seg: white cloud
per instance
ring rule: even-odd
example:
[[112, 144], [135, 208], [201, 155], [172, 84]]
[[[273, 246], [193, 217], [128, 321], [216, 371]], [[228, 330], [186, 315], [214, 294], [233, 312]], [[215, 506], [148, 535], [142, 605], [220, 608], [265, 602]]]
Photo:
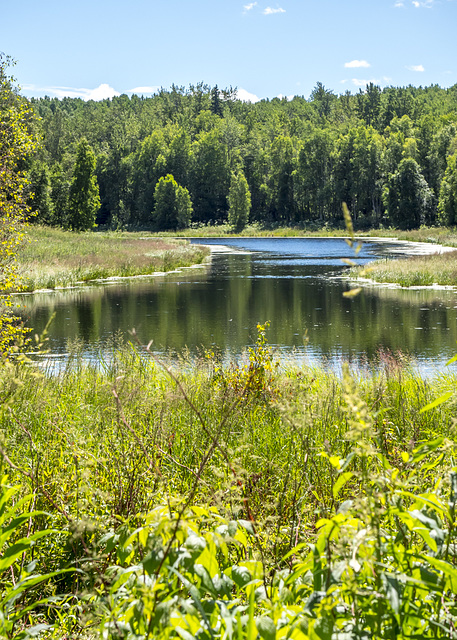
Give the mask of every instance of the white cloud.
[[159, 86], [140, 86], [126, 91], [127, 94], [146, 95], [150, 95], [155, 93], [159, 90]]
[[271, 15], [279, 13], [285, 13], [286, 11], [282, 8], [275, 8], [267, 7], [263, 12], [264, 15]]
[[346, 68], [367, 68], [371, 66], [366, 60], [353, 60], [353, 61], [345, 63], [344, 66]]
[[395, 8], [400, 8], [404, 7], [404, 2], [400, 1], [397, 1], [394, 5]]
[[107, 84], [101, 84], [97, 88], [92, 90], [88, 90], [87, 97], [83, 99], [98, 101], [109, 98], [120, 95], [121, 94]]
[[278, 94], [277, 98], [281, 99], [281, 100], [285, 98], [288, 102], [292, 101], [295, 96], [296, 95], [292, 95], [286, 96], [282, 94]]
[[[364, 88], [371, 83], [375, 85], [381, 86], [385, 86], [393, 80], [385, 76], [381, 79], [377, 78], [365, 79], [352, 78], [351, 81], [355, 86]], [[345, 84], [349, 80], [344, 80], [340, 83]]]
[[255, 103], [261, 100], [260, 99], [260, 98], [254, 94], [250, 93], [247, 91], [243, 89], [237, 89], [237, 98], [242, 101], [244, 102], [248, 102]]
[[416, 0], [412, 0], [412, 3], [415, 8], [419, 8], [421, 7], [426, 8], [430, 8], [435, 4], [435, 0], [426, 0], [420, 1]]
[[364, 87], [370, 83], [370, 81], [365, 79], [360, 79], [354, 78], [353, 77], [352, 82], [355, 86], [362, 87], [362, 86]]
[[244, 12], [247, 12], [252, 10], [257, 4], [257, 2], [252, 2], [244, 6]]
[[424, 72], [425, 70], [426, 69], [422, 66], [424, 65], [413, 65], [405, 67], [408, 69], [408, 70], [416, 72]]
[[66, 97], [75, 98], [81, 98], [86, 101], [91, 100], [98, 101], [120, 95], [121, 94], [107, 84], [100, 84], [98, 88], [92, 89], [55, 86], [47, 87], [38, 87], [34, 85], [26, 85], [22, 88], [28, 92], [34, 94], [39, 94], [48, 95], [52, 97], [62, 98]]

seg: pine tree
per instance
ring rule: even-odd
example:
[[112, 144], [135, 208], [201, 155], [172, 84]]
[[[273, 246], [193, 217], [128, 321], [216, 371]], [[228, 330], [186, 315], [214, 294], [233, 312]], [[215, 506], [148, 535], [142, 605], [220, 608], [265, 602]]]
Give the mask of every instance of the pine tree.
[[223, 116], [221, 101], [220, 97], [220, 93], [217, 85], [211, 89], [211, 111], [214, 115]]
[[94, 152], [85, 138], [83, 138], [78, 146], [72, 181], [70, 188], [69, 209], [69, 218], [68, 225], [72, 230], [81, 231], [90, 229], [96, 226], [96, 214], [100, 207], [99, 189], [95, 173], [95, 168], [96, 162]]

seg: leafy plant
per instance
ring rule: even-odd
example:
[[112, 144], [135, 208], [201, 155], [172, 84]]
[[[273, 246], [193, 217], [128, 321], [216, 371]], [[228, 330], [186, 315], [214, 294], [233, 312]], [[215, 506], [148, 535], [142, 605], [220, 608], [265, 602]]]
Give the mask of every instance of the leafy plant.
[[51, 628], [44, 615], [46, 608], [56, 603], [59, 599], [44, 595], [38, 588], [50, 579], [62, 574], [66, 570], [43, 573], [36, 572], [37, 561], [33, 557], [33, 548], [37, 541], [56, 532], [49, 529], [43, 529], [31, 532], [33, 518], [44, 514], [40, 511], [22, 511], [32, 500], [32, 496], [28, 495], [14, 502], [14, 498], [21, 488], [20, 486], [9, 486], [7, 476], [2, 476], [0, 484], [0, 637], [19, 639], [38, 636], [42, 632]]

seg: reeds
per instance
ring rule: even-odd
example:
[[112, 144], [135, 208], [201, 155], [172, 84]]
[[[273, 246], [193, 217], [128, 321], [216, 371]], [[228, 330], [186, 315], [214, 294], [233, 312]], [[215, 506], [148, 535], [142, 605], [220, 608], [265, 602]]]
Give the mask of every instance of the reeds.
[[70, 287], [93, 280], [115, 277], [127, 277], [165, 272], [184, 267], [200, 264], [210, 254], [207, 248], [190, 244], [184, 240], [153, 238], [138, 234], [116, 233], [97, 233], [91, 232], [77, 233], [46, 227], [30, 226], [27, 231], [28, 241], [18, 255], [18, 269], [23, 285], [23, 290], [30, 291], [60, 287]]
[[364, 267], [351, 270], [351, 275], [357, 277], [361, 275], [378, 283], [394, 283], [404, 287], [440, 285], [438, 286], [457, 286], [457, 250], [448, 252], [422, 256], [413, 256], [405, 259], [391, 260], [378, 260]]
[[[36, 593], [24, 598], [33, 607], [22, 617], [17, 608], [1, 610], [26, 626], [44, 621], [57, 623], [54, 637], [75, 637], [84, 632], [91, 638], [274, 637], [282, 629], [303, 640], [320, 637], [320, 620], [326, 620], [335, 633], [353, 629], [352, 637], [390, 637], [398, 627], [427, 637], [451, 637], [455, 605], [450, 597], [455, 570], [445, 551], [456, 544], [447, 493], [456, 448], [450, 439], [455, 429], [455, 376], [450, 372], [425, 381], [400, 359], [380, 355], [380, 366], [372, 375], [358, 375], [345, 366], [343, 379], [315, 367], [279, 366], [265, 339], [265, 326], [259, 326], [259, 337], [243, 362], [224, 365], [210, 353], [197, 362], [157, 361], [147, 348], [115, 345], [111, 356], [100, 365], [84, 364], [75, 351], [66, 368], [51, 376], [13, 363], [1, 369], [0, 449], [12, 482], [20, 484], [38, 513], [17, 523], [17, 538], [51, 528], [56, 531], [35, 544], [32, 570], [46, 581], [45, 594], [68, 594], [35, 605]], [[0, 578], [4, 593], [12, 590], [9, 573]], [[411, 563], [417, 568], [410, 585], [405, 583]], [[17, 583], [21, 569], [14, 564], [11, 575]], [[401, 603], [392, 591], [392, 582], [401, 595]], [[448, 401], [433, 404], [439, 396]]]

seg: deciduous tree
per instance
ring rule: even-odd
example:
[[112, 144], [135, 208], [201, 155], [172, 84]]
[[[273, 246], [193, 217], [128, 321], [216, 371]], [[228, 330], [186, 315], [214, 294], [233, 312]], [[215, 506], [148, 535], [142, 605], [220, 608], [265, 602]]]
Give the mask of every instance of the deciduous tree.
[[153, 219], [155, 227], [159, 230], [165, 230], [169, 229], [174, 230], [187, 227], [190, 223], [192, 212], [192, 202], [188, 190], [178, 184], [172, 175], [168, 174], [167, 176], [161, 177], [157, 183], [154, 194], [155, 206], [153, 213]]
[[24, 170], [25, 162], [36, 148], [37, 140], [33, 132], [34, 115], [29, 103], [20, 96], [14, 80], [8, 73], [8, 68], [12, 63], [12, 59], [0, 53], [0, 295], [0, 354], [8, 353], [14, 340], [23, 332], [15, 317], [7, 311], [12, 302], [5, 293], [9, 290], [20, 288], [15, 258], [17, 249], [24, 239], [24, 224], [29, 214], [29, 208], [27, 204], [27, 193], [28, 181]]
[[448, 159], [446, 171], [441, 184], [438, 209], [440, 222], [445, 225], [453, 225], [457, 224], [457, 154], [452, 154]]
[[405, 158], [400, 164], [398, 169], [389, 180], [385, 196], [385, 202], [389, 219], [397, 227], [401, 229], [411, 229], [419, 227], [421, 223], [425, 222], [432, 204], [432, 193], [420, 171], [420, 167], [413, 158]]
[[229, 223], [234, 230], [238, 232], [242, 230], [247, 224], [251, 207], [251, 197], [248, 184], [243, 172], [241, 170], [236, 174], [232, 173], [230, 188], [228, 197], [229, 207], [228, 219]]

